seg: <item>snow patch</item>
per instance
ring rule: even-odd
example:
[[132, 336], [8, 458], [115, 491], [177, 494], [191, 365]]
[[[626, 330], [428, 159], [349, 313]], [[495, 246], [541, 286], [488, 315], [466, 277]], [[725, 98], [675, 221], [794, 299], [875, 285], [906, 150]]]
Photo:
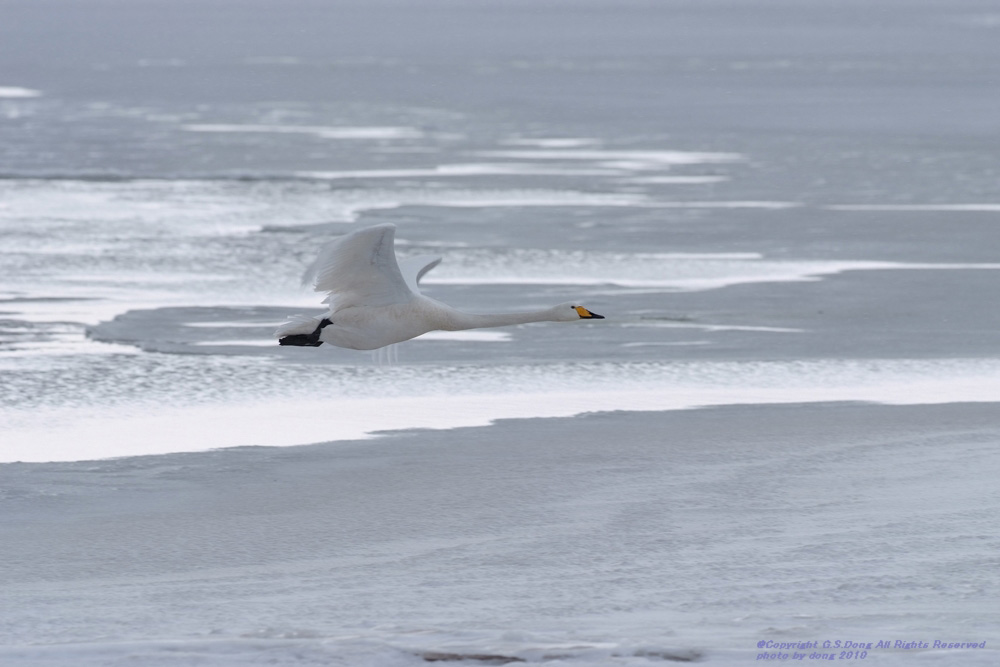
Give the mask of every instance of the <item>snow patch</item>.
[[281, 446], [366, 438], [377, 432], [412, 428], [439, 429], [486, 425], [497, 419], [567, 417], [588, 412], [624, 410], [639, 411], [679, 410], [712, 405], [863, 401], [895, 405], [965, 402], [1000, 402], [1000, 361], [993, 359], [909, 360], [762, 362], [697, 362], [686, 364], [594, 364], [518, 366], [479, 368], [372, 370], [373, 374], [323, 378], [320, 390], [306, 379], [277, 398], [173, 407], [140, 403], [101, 407], [8, 411], [0, 423], [6, 435], [2, 461], [68, 461], [246, 446]]
[[497, 331], [432, 331], [419, 336], [417, 340], [450, 341], [477, 342], [509, 342], [511, 339], [511, 334], [507, 332]]
[[561, 176], [612, 176], [618, 174], [619, 170], [607, 168], [569, 168], [547, 167], [522, 163], [454, 163], [422, 168], [334, 171], [305, 171], [295, 172], [298, 177], [323, 180], [405, 178], [446, 177], [470, 177], [496, 175], [511, 176], [533, 176], [538, 175]]
[[425, 285], [540, 285], [593, 286], [610, 285], [630, 289], [653, 289], [679, 291], [700, 291], [753, 283], [810, 281], [849, 271], [903, 270], [1000, 270], [1000, 263], [919, 263], [835, 260], [774, 260], [750, 253], [717, 254], [703, 253], [622, 253], [591, 251], [552, 251], [513, 249], [503, 251], [457, 250], [449, 253], [439, 267], [424, 279]]
[[216, 340], [198, 341], [191, 343], [196, 346], [241, 346], [264, 347], [272, 347], [278, 344], [273, 338], [268, 340], [260, 339], [244, 339], [222, 340]]
[[905, 212], [1000, 212], [1000, 203], [950, 203], [946, 204], [853, 204], [831, 205], [825, 207], [830, 210], [845, 211], [870, 211]]
[[541, 149], [537, 150], [517, 150], [483, 151], [480, 156], [538, 160], [576, 160], [599, 161], [619, 161], [636, 165], [641, 165], [645, 168], [661, 168], [676, 165], [684, 165], [714, 163], [728, 163], [742, 161], [746, 158], [742, 154], [726, 152], [705, 152], [666, 150], [600, 150]]
[[181, 129], [192, 132], [215, 133], [270, 133], [311, 135], [325, 139], [339, 139], [350, 140], [357, 139], [372, 140], [415, 139], [423, 136], [423, 132], [413, 127], [387, 126], [312, 126], [257, 124], [184, 124]]
[[22, 87], [0, 86], [0, 98], [11, 99], [15, 99], [36, 98], [41, 96], [42, 92], [38, 90]]

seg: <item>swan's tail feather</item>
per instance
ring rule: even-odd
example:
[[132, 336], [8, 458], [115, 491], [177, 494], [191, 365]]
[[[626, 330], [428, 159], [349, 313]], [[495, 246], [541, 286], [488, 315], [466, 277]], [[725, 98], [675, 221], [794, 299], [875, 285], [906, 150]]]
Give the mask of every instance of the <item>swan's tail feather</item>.
[[280, 339], [284, 337], [301, 334], [312, 334], [320, 324], [321, 318], [317, 317], [313, 317], [306, 315], [298, 314], [289, 317], [288, 321], [281, 324], [275, 331], [273, 336]]
[[323, 344], [319, 337], [323, 326], [330, 324], [330, 320], [301, 315], [295, 315], [290, 317], [288, 321], [282, 324], [273, 334], [279, 339], [279, 345], [286, 346], [308, 346], [317, 347]]

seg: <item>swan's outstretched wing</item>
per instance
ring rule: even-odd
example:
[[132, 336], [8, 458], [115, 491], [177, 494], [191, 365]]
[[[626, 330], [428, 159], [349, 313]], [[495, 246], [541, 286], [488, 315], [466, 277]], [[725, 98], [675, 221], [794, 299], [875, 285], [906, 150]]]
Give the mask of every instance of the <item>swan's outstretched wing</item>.
[[423, 276], [441, 262], [441, 257], [426, 255], [420, 255], [399, 259], [398, 261], [401, 273], [410, 290], [415, 293], [420, 293], [418, 285]]
[[332, 311], [353, 306], [380, 306], [409, 302], [414, 296], [403, 277], [396, 259], [394, 249], [395, 225], [387, 223], [359, 230], [344, 236], [324, 246], [319, 255], [303, 276], [303, 283], [312, 283], [316, 291], [329, 293], [324, 302], [329, 304]]

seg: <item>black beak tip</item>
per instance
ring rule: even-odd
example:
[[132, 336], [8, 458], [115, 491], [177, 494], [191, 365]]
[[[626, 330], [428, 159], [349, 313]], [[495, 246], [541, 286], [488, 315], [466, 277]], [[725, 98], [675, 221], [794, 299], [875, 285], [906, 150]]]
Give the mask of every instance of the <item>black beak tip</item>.
[[597, 319], [605, 319], [605, 317], [591, 312], [590, 314], [590, 318]]

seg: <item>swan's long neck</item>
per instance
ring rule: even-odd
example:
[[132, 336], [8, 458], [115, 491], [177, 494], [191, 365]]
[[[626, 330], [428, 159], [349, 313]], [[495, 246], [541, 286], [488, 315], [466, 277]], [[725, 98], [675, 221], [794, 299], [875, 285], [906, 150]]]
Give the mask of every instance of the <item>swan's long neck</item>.
[[478, 314], [468, 313], [450, 308], [445, 323], [441, 328], [445, 330], [461, 330], [483, 328], [500, 327], [534, 322], [553, 321], [553, 314], [552, 309], [498, 314]]

